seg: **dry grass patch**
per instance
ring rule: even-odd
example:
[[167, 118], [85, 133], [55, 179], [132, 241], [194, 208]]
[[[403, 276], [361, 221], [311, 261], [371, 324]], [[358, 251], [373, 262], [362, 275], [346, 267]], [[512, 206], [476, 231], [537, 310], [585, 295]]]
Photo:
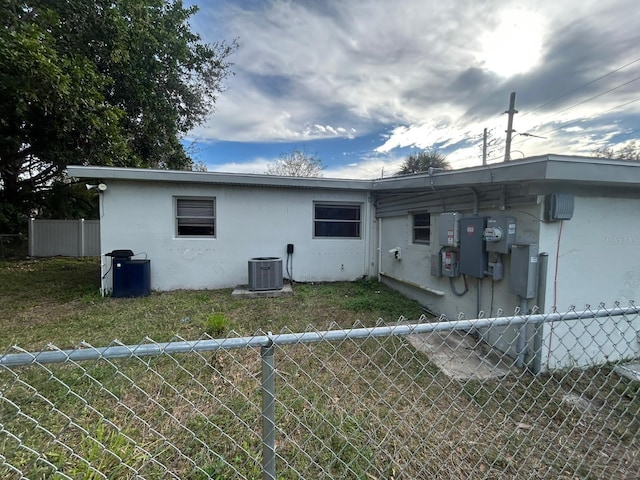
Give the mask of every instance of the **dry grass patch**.
[[[631, 479], [640, 469], [640, 385], [616, 374], [611, 365], [533, 376], [525, 372], [491, 380], [451, 380], [404, 338], [389, 337], [275, 347], [278, 479], [361, 478], [413, 479], [418, 478], [544, 478]], [[237, 350], [0, 369], [0, 456], [1, 478], [20, 478], [20, 471], [30, 478], [102, 478], [154, 478], [215, 479], [260, 478], [261, 442], [260, 349]], [[36, 286], [49, 284], [42, 279], [64, 272], [92, 282], [98, 268], [93, 262], [58, 260], [0, 267], [0, 280], [20, 278], [26, 287], [19, 302], [4, 297], [10, 288], [0, 281], [0, 315], [3, 349], [15, 342], [28, 349], [42, 348], [48, 341], [65, 348], [83, 340], [102, 347], [116, 338], [125, 343], [136, 343], [148, 335], [155, 341], [167, 341], [177, 334], [188, 339], [202, 338], [212, 313], [224, 316], [225, 336], [251, 335], [255, 332], [315, 331], [361, 324], [373, 327], [380, 318], [393, 323], [401, 313], [415, 319], [422, 313], [420, 306], [374, 282], [295, 286], [295, 296], [277, 299], [231, 299], [231, 290], [157, 293], [142, 299], [103, 299], [88, 286], [66, 280], [68, 291], [55, 296], [55, 289], [44, 288], [39, 296]], [[43, 305], [45, 299], [52, 304], [48, 315], [32, 305]]]

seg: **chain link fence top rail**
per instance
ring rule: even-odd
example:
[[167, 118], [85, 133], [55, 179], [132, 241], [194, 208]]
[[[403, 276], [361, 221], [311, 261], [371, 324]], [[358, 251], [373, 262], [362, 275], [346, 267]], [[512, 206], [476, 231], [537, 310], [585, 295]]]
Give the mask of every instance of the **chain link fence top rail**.
[[[632, 307], [471, 320], [403, 322], [375, 327], [270, 334], [189, 341], [180, 340], [159, 344], [149, 339], [138, 345], [113, 344], [101, 349], [84, 344], [75, 349], [29, 353], [15, 347], [0, 358], [0, 477], [10, 479], [173, 478], [177, 479], [332, 478], [366, 479], [481, 478], [638, 479], [640, 474], [640, 383], [629, 360], [638, 357], [638, 308]], [[516, 368], [517, 358], [501, 355], [480, 340], [484, 328], [521, 331], [521, 325], [555, 326], [537, 345], [537, 353], [545, 352], [552, 365], [567, 365], [533, 374], [528, 368]], [[584, 351], [594, 351], [594, 345], [605, 351], [617, 350], [615, 363], [595, 356], [590, 364], [583, 363]], [[504, 337], [515, 346], [518, 337], [506, 332]], [[580, 366], [570, 367], [575, 358], [581, 358]], [[579, 356], [565, 357], [578, 348]]]

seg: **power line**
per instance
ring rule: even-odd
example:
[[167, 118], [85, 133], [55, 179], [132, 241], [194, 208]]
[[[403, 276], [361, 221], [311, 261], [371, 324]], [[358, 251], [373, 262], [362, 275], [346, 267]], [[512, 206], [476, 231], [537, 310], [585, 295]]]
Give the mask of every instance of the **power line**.
[[640, 80], [640, 76], [629, 81], [624, 83], [605, 91], [594, 96], [577, 103], [557, 113], [554, 115], [558, 115], [567, 111], [575, 107], [583, 104], [593, 100], [609, 93], [616, 90], [628, 85], [636, 81]]
[[572, 94], [586, 87], [618, 72], [640, 61], [640, 57], [636, 59], [601, 76], [593, 80], [583, 84], [575, 88], [574, 89], [546, 102], [539, 106], [520, 115], [522, 117], [530, 113], [532, 113], [538, 110]]
[[[581, 119], [565, 124], [557, 128], [541, 132], [547, 136], [555, 132], [559, 131], [576, 124], [581, 123], [585, 119]], [[640, 97], [631, 100], [623, 103], [611, 108], [598, 113], [598, 115], [603, 115], [636, 102], [640, 101]], [[489, 162], [493, 162], [495, 160], [501, 160], [504, 158], [500, 155], [498, 156], [493, 156], [487, 159], [487, 164], [490, 165]], [[516, 142], [515, 146], [522, 144], [524, 142]]]
[[[547, 118], [539, 122], [547, 124], [554, 118], [567, 111], [596, 99], [630, 84], [636, 81], [640, 80], [640, 76], [609, 89], [603, 92], [601, 92], [591, 97], [576, 103], [560, 111], [547, 116]], [[555, 129], [545, 131], [544, 128], [541, 133], [547, 136], [552, 133], [568, 127], [569, 126], [577, 124], [584, 120], [582, 117], [581, 119], [568, 123], [563, 124], [562, 126]], [[597, 115], [600, 116], [640, 100], [640, 98], [636, 98], [636, 99], [623, 103], [612, 108], [598, 113]], [[522, 143], [521, 141], [516, 144]]]

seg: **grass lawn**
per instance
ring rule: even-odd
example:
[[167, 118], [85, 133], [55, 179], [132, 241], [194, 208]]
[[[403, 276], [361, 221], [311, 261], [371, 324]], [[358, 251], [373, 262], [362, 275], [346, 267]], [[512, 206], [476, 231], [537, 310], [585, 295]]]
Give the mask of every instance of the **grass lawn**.
[[[632, 479], [640, 470], [640, 385], [616, 375], [611, 365], [534, 376], [525, 372], [487, 381], [452, 380], [402, 338], [388, 337], [361, 340], [275, 347], [277, 479], [347, 478], [351, 479], [492, 478]], [[213, 479], [260, 478], [261, 444], [260, 349], [237, 350], [0, 369], [0, 478], [148, 478]], [[0, 352], [8, 352], [14, 344], [31, 351], [47, 348], [49, 343], [66, 350], [85, 342], [100, 348], [116, 340], [125, 344], [168, 341], [177, 336], [191, 341], [209, 335], [216, 338], [265, 332], [320, 330], [396, 321], [400, 315], [416, 320], [423, 312], [419, 305], [376, 282], [297, 285], [291, 298], [232, 299], [230, 290], [153, 293], [150, 297], [129, 299], [102, 298], [98, 293], [99, 267], [96, 260], [54, 259], [0, 263]]]
[[[231, 289], [203, 291], [181, 291], [154, 293], [149, 297], [125, 299], [102, 298], [99, 293], [99, 264], [97, 259], [52, 259], [0, 263], [0, 352], [15, 344], [27, 350], [41, 349], [50, 342], [62, 349], [72, 348], [83, 341], [95, 346], [105, 346], [115, 339], [126, 344], [135, 344], [148, 337], [157, 342], [165, 342], [177, 336], [187, 339], [196, 339], [207, 333], [215, 337], [225, 336], [231, 331], [244, 335], [252, 335], [258, 330], [278, 332], [285, 327], [294, 330], [304, 330], [310, 325], [319, 330], [327, 329], [333, 322], [346, 328], [359, 321], [371, 327], [380, 318], [387, 322], [396, 321], [400, 315], [415, 319], [424, 313], [418, 304], [377, 282], [364, 281], [295, 286], [295, 296], [272, 299], [235, 299], [231, 297]], [[224, 318], [222, 326], [215, 324], [221, 313]]]

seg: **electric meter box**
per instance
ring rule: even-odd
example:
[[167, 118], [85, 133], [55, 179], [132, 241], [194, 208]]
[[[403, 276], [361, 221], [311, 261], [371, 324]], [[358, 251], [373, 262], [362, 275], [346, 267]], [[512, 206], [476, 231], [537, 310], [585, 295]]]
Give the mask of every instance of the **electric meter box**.
[[515, 242], [516, 232], [516, 222], [515, 218], [509, 217], [489, 217], [483, 235], [486, 242], [486, 248], [487, 252], [492, 252], [505, 254], [510, 252], [511, 246]]
[[511, 259], [510, 264], [509, 287], [510, 293], [517, 295], [523, 298], [531, 299], [537, 297], [538, 273], [538, 244], [513, 244], [511, 248]]
[[483, 278], [487, 269], [487, 255], [483, 233], [486, 226], [487, 217], [465, 217], [460, 219], [460, 245], [459, 268], [459, 273], [478, 278]]
[[441, 213], [438, 218], [438, 238], [440, 246], [445, 247], [459, 247], [459, 221], [463, 216], [459, 213], [455, 212]]

